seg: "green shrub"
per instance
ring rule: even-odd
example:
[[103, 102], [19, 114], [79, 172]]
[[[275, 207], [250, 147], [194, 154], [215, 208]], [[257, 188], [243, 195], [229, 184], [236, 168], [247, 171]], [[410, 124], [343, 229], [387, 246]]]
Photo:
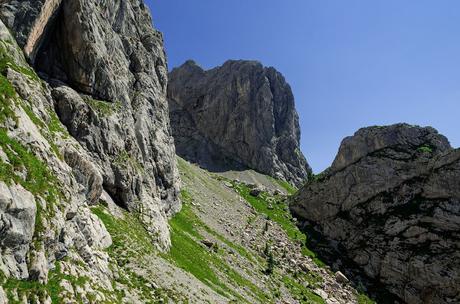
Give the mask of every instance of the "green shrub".
[[421, 146], [416, 150], [422, 153], [432, 153], [433, 151], [432, 147], [431, 147], [427, 145], [422, 145], [424, 146]]

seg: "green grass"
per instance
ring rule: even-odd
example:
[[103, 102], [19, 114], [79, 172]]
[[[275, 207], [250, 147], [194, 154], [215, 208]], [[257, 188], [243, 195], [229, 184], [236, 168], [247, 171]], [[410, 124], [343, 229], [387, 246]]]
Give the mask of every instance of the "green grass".
[[119, 265], [124, 265], [129, 262], [130, 258], [140, 255], [151, 255], [156, 251], [150, 236], [142, 224], [133, 214], [123, 211], [123, 218], [117, 218], [108, 213], [104, 206], [96, 206], [90, 210], [101, 219], [112, 238], [112, 244], [108, 249], [109, 255], [115, 259]]
[[[170, 260], [179, 267], [188, 272], [220, 294], [228, 298], [234, 298], [240, 302], [247, 302], [241, 295], [236, 292], [232, 285], [249, 289], [254, 297], [265, 303], [270, 302], [270, 297], [266, 295], [255, 285], [229, 266], [219, 254], [202, 246], [200, 242], [203, 238], [197, 229], [203, 229], [212, 235], [217, 236], [218, 234], [205, 225], [193, 212], [188, 202], [192, 199], [188, 192], [183, 190], [181, 195], [184, 202], [183, 209], [170, 220], [172, 246], [169, 253], [165, 254], [164, 257]], [[233, 248], [237, 248], [238, 253], [246, 257], [250, 255], [245, 249], [233, 244], [221, 236], [216, 237]], [[231, 284], [229, 286], [222, 281], [222, 276], [226, 277]]]
[[[150, 236], [140, 221], [134, 214], [124, 211], [121, 218], [114, 217], [102, 206], [96, 206], [90, 210], [101, 219], [112, 238], [112, 244], [107, 250], [110, 257], [119, 267], [119, 276], [116, 281], [128, 287], [129, 289], [134, 290], [139, 294], [144, 303], [161, 303], [158, 299], [163, 298], [167, 298], [177, 302], [188, 303], [187, 299], [177, 292], [171, 289], [157, 288], [152, 290], [149, 286], [149, 281], [145, 278], [137, 274], [127, 266], [131, 263], [141, 263], [142, 260], [157, 253]], [[115, 296], [117, 301], [113, 303], [121, 303], [125, 295], [124, 290], [115, 289]], [[106, 293], [103, 289], [99, 291]]]
[[52, 134], [60, 133], [64, 135], [64, 137], [68, 136], [68, 132], [67, 130], [62, 124], [58, 117], [54, 111], [50, 110], [48, 113], [50, 117], [50, 120], [47, 126], [49, 130]]
[[[25, 296], [32, 303], [44, 303], [47, 297], [50, 296], [53, 304], [57, 304], [62, 303], [61, 293], [64, 289], [59, 285], [63, 280], [67, 280], [72, 285], [74, 289], [79, 286], [83, 286], [91, 280], [87, 277], [76, 277], [61, 273], [61, 267], [60, 262], [56, 262], [56, 267], [48, 272], [48, 281], [46, 284], [42, 284], [36, 281], [22, 280], [11, 278], [7, 278], [2, 274], [0, 279], [1, 285], [4, 289], [10, 304], [19, 304], [24, 302], [15, 300], [13, 291], [16, 291], [20, 300]], [[81, 302], [82, 298], [76, 295], [77, 300]], [[37, 297], [38, 302], [34, 301]]]
[[[48, 167], [31, 152], [19, 142], [9, 137], [6, 130], [0, 128], [0, 146], [7, 156], [10, 164], [0, 161], [0, 179], [9, 184], [13, 182], [20, 184], [34, 195], [38, 195], [46, 199], [50, 202], [55, 202], [58, 195], [57, 186], [58, 182], [56, 177], [49, 171]], [[15, 172], [22, 169], [24, 169], [27, 173], [25, 177]]]
[[0, 74], [4, 74], [7, 68], [11, 68], [13, 70], [26, 76], [32, 80], [34, 81], [41, 82], [41, 80], [35, 72], [34, 70], [28, 67], [22, 66], [17, 64], [14, 60], [10, 54], [8, 54], [8, 51], [4, 44], [4, 41], [1, 41], [0, 48]]
[[269, 176], [269, 179], [276, 183], [281, 187], [286, 190], [286, 192], [290, 195], [294, 195], [298, 190], [296, 187], [292, 186], [289, 182], [282, 180], [277, 179]]
[[323, 181], [326, 177], [327, 176], [325, 171], [318, 174], [310, 174], [309, 178], [307, 183], [318, 182], [319, 182]]
[[[279, 199], [279, 197], [273, 197], [263, 191], [257, 198], [249, 194], [251, 190], [246, 184], [227, 180], [232, 184], [234, 189], [238, 193], [251, 205], [255, 208], [257, 212], [263, 214], [280, 225], [284, 230], [292, 241], [302, 243], [302, 253], [307, 256], [311, 257], [316, 264], [320, 267], [324, 267], [325, 263], [320, 260], [315, 253], [308, 249], [307, 242], [307, 238], [305, 234], [299, 230], [297, 226], [293, 221], [286, 202]], [[270, 199], [277, 201], [273, 203], [268, 201]], [[273, 208], [269, 208], [270, 203]]]
[[[192, 224], [192, 228], [198, 227], [217, 238], [220, 241], [237, 252], [241, 256], [252, 262], [256, 262], [255, 256], [248, 251], [243, 247], [230, 241], [212, 229], [201, 221], [191, 210], [188, 206], [194, 201], [191, 195], [188, 191], [183, 189], [181, 192], [181, 199], [184, 204], [186, 209], [188, 209], [183, 211], [187, 213], [189, 223]], [[195, 235], [196, 237], [200, 237], [199, 235]]]
[[[51, 149], [54, 153], [59, 159], [63, 160], [63, 157], [58, 148], [55, 142], [56, 138], [56, 130], [51, 131], [50, 125], [47, 126], [42, 120], [38, 118], [29, 105], [22, 101], [20, 103], [22, 108], [34, 124], [38, 127], [40, 132], [43, 137], [47, 140], [51, 147]], [[58, 122], [54, 121], [52, 127], [57, 129], [64, 134], [66, 134], [63, 127], [58, 119]], [[51, 119], [57, 119], [56, 113], [49, 111], [50, 115], [53, 114], [56, 117]], [[59, 127], [56, 125], [59, 124]], [[48, 131], [45, 129], [48, 128]]]
[[[36, 156], [20, 143], [8, 136], [6, 130], [0, 128], [0, 146], [8, 158], [9, 163], [0, 160], [0, 179], [9, 185], [15, 183], [21, 185], [35, 196], [39, 196], [45, 199], [47, 203], [46, 216], [53, 217], [53, 205], [57, 204], [59, 198], [62, 198], [62, 194], [59, 189], [59, 184], [57, 179], [49, 170], [46, 164], [39, 160]], [[36, 222], [34, 236], [34, 242], [38, 247], [40, 236], [46, 231], [41, 221], [45, 215], [44, 211], [38, 203], [37, 205]], [[25, 176], [17, 172], [26, 172]]]
[[[288, 210], [288, 206], [286, 202], [278, 199], [277, 197], [271, 197], [267, 192], [262, 192], [259, 196], [255, 197], [250, 194], [251, 188], [242, 183], [238, 183], [233, 181], [229, 181], [233, 186], [234, 190], [238, 193], [260, 213], [265, 215], [280, 225], [285, 231], [290, 238], [294, 241], [299, 241], [305, 243], [306, 237], [298, 228], [292, 220], [292, 216]], [[276, 201], [271, 204], [268, 200], [272, 198]], [[270, 203], [273, 208], [269, 208]]]
[[308, 240], [306, 242], [302, 248], [302, 254], [309, 257], [314, 261], [317, 266], [321, 267], [325, 267], [326, 265], [315, 253], [308, 248], [307, 244]]
[[[41, 83], [41, 80], [33, 70], [27, 67], [16, 64], [13, 59], [8, 53], [4, 46], [4, 42], [0, 42], [0, 123], [4, 122], [9, 118], [13, 118], [16, 123], [18, 122], [15, 114], [13, 108], [15, 101], [17, 104], [18, 98], [14, 88], [6, 77], [6, 71], [8, 67], [26, 76], [32, 80]], [[54, 153], [61, 159], [63, 159], [55, 143], [54, 132], [59, 131], [63, 132], [65, 134], [64, 130], [65, 130], [54, 112], [54, 111], [49, 110], [51, 121], [48, 127], [51, 134], [45, 132], [46, 126], [44, 122], [35, 115], [30, 105], [25, 102], [21, 102], [21, 106], [31, 120], [39, 129], [41, 133], [49, 142]]]
[[90, 97], [85, 97], [84, 99], [92, 109], [102, 116], [110, 116], [120, 111], [122, 107], [122, 106], [121, 102], [117, 101], [118, 102], [111, 102], [94, 99]]
[[371, 299], [366, 295], [361, 293], [361, 294], [358, 295], [358, 304], [376, 304], [376, 302]]
[[0, 74], [0, 123], [4, 123], [7, 119], [12, 118], [17, 124], [17, 118], [15, 114], [13, 109], [14, 101], [16, 97], [16, 92], [15, 90], [9, 81], [4, 75]]
[[316, 303], [321, 304], [325, 304], [325, 301], [319, 296], [314, 293], [307, 287], [306, 287], [290, 277], [286, 276], [284, 276], [282, 280], [285, 286], [290, 292], [292, 296], [302, 304], [314, 304]]
[[433, 151], [433, 150], [430, 146], [426, 145], [422, 145], [424, 146], [421, 146], [416, 150], [423, 153], [432, 153]]

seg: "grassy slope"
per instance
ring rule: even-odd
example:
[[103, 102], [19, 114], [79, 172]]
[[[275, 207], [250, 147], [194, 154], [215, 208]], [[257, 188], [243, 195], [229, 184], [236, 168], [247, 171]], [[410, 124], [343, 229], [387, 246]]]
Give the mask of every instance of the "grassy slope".
[[172, 247], [169, 253], [164, 256], [172, 261], [178, 266], [189, 272], [201, 281], [212, 288], [221, 295], [240, 301], [247, 302], [239, 293], [235, 292], [235, 288], [240, 287], [245, 287], [249, 289], [252, 296], [262, 301], [266, 301], [270, 298], [265, 295], [260, 289], [228, 265], [222, 256], [223, 251], [208, 249], [199, 242], [204, 239], [198, 231], [200, 228], [210, 232], [225, 243], [230, 244], [232, 248], [238, 248], [238, 252], [240, 252], [247, 256], [250, 256], [245, 249], [233, 244], [204, 224], [193, 212], [190, 207], [190, 195], [183, 189], [182, 196], [184, 204], [182, 211], [175, 216], [170, 222]]
[[[196, 231], [198, 227], [215, 235], [219, 235], [199, 220], [193, 212], [192, 204], [193, 198], [190, 191], [184, 190], [182, 196], [184, 206], [182, 211], [171, 220], [173, 246], [170, 258], [175, 261], [177, 265], [188, 271], [204, 282], [215, 286], [219, 292], [228, 292], [227, 287], [220, 284], [219, 275], [215, 273], [216, 269], [200, 264], [212, 265], [216, 263], [215, 257], [207, 251], [203, 251], [202, 246], [198, 244], [202, 236]], [[249, 204], [253, 206], [260, 216], [269, 218], [281, 226], [293, 241], [305, 243], [306, 237], [296, 226], [290, 215], [286, 202], [279, 197], [273, 197], [266, 193], [262, 193], [260, 197], [254, 197], [249, 194], [250, 188], [244, 184], [231, 181], [221, 176], [214, 175], [197, 168], [179, 158], [179, 168], [183, 180], [193, 180], [198, 183], [206, 185], [207, 189], [214, 195], [218, 194], [215, 183], [231, 184], [235, 192], [241, 196]], [[249, 281], [232, 280], [230, 276], [230, 282], [244, 288], [249, 286], [259, 303], [270, 303], [275, 301], [279, 295], [279, 291], [277, 287], [281, 285], [289, 291], [292, 297], [303, 303], [325, 303], [320, 297], [314, 294], [313, 290], [298, 282], [309, 281], [313, 288], [318, 281], [312, 277], [306, 275], [300, 279], [276, 272], [268, 280], [275, 281], [274, 288], [265, 293], [254, 286], [248, 285]], [[229, 244], [239, 252], [241, 257], [252, 261], [265, 259], [264, 257], [258, 256], [253, 257], [254, 253], [227, 240], [222, 236], [218, 236], [225, 244]], [[296, 190], [280, 183], [289, 193]], [[195, 262], [189, 260], [190, 255], [194, 257]], [[234, 296], [238, 299], [238, 294], [229, 293]], [[193, 187], [193, 182], [186, 186]], [[260, 276], [264, 276], [261, 270]], [[270, 205], [274, 208], [268, 207]]]
[[299, 242], [303, 245], [302, 250], [304, 254], [312, 258], [318, 266], [323, 266], [325, 265], [321, 260], [317, 258], [316, 254], [307, 248], [307, 236], [302, 232], [298, 228], [293, 220], [292, 216], [289, 211], [287, 202], [283, 198], [278, 196], [272, 197], [267, 193], [263, 191], [257, 198], [249, 194], [251, 190], [247, 185], [233, 181], [228, 181], [232, 183], [234, 189], [249, 203], [260, 213], [265, 215], [280, 225], [294, 242]]
[[[130, 266], [137, 265], [135, 266], [149, 268], [144, 262], [154, 258], [157, 252], [148, 233], [135, 215], [124, 211], [123, 216], [119, 218], [111, 215], [105, 207], [101, 205], [92, 209], [93, 213], [97, 215], [103, 222], [111, 236], [113, 242], [108, 251], [112, 263], [117, 263], [119, 276], [116, 281], [129, 289], [139, 295], [143, 303], [164, 303], [159, 299], [168, 298], [178, 303], [188, 303], [185, 297], [179, 292], [173, 288], [169, 289], [161, 288], [151, 288], [151, 282], [144, 277], [136, 273]], [[119, 288], [115, 288], [116, 300], [112, 303], [118, 303], [124, 298], [125, 294], [124, 290]]]

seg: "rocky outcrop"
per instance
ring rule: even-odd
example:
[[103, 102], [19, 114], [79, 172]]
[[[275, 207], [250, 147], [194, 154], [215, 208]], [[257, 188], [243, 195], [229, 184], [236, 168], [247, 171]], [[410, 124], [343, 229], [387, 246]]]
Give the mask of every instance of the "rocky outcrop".
[[153, 29], [150, 14], [141, 0], [100, 2], [91, 0], [76, 0], [60, 1], [50, 0], [46, 1], [12, 1], [2, 4], [2, 17], [14, 32], [21, 46], [34, 66], [53, 88], [52, 92], [54, 105], [58, 116], [69, 132], [92, 156], [88, 159], [78, 159], [79, 155], [67, 150], [64, 156], [74, 167], [81, 182], [83, 177], [77, 171], [86, 170], [90, 167], [97, 172], [84, 182], [91, 201], [96, 204], [103, 187], [118, 205], [139, 214], [151, 235], [156, 237], [160, 247], [166, 248], [170, 245], [167, 218], [181, 207], [178, 198], [179, 181], [175, 161], [175, 151], [172, 137], [170, 133], [168, 104], [166, 100], [167, 70], [161, 33]]
[[359, 130], [354, 136], [345, 139], [332, 166], [301, 189], [291, 206], [292, 213], [304, 221], [305, 228], [315, 237], [317, 249], [356, 279], [360, 276], [384, 288], [399, 299], [407, 303], [456, 303], [460, 300], [460, 151], [451, 148], [447, 139], [432, 128], [424, 128], [401, 124], [387, 127], [372, 127]]
[[299, 149], [300, 129], [292, 92], [282, 75], [273, 68], [265, 68], [260, 63], [252, 61], [229, 61], [220, 67], [205, 71], [192, 61], [187, 62], [170, 73], [168, 96], [171, 122], [177, 153], [186, 159], [195, 162], [208, 169], [217, 171], [242, 167], [247, 167], [299, 186], [306, 180], [311, 170]]

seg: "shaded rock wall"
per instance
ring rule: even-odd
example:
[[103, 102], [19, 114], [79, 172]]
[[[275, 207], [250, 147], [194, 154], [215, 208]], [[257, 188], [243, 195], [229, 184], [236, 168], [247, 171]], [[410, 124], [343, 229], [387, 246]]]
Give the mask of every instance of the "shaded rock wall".
[[40, 46], [61, 4], [62, 0], [14, 0], [10, 1], [0, 1], [0, 17], [8, 27], [14, 31], [17, 43], [22, 47], [27, 58], [33, 62], [35, 58], [36, 52]]
[[381, 286], [406, 303], [452, 303], [460, 301], [460, 151], [451, 148], [447, 139], [431, 128], [422, 128], [402, 124], [386, 127], [372, 127], [359, 130], [354, 136], [344, 139], [332, 167], [302, 188], [291, 206], [292, 212], [305, 222], [305, 227], [319, 234], [326, 242], [316, 244], [318, 250], [336, 262], [336, 267], [343, 267], [356, 278], [365, 277], [373, 283]]

